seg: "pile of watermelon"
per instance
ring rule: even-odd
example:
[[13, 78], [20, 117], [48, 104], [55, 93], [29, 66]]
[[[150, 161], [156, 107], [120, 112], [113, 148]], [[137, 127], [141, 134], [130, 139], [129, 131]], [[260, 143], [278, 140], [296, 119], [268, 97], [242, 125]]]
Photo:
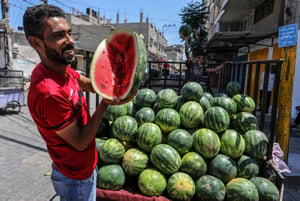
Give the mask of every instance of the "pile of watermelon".
[[163, 89], [156, 93], [152, 90], [146, 88], [139, 90], [133, 100], [123, 105], [109, 106], [105, 112], [96, 137], [97, 149], [99, 153], [99, 168], [97, 184], [98, 188], [110, 190], [128, 189], [134, 193], [138, 193], [147, 196], [164, 196], [172, 200], [225, 200], [258, 201], [279, 200], [279, 191], [274, 184], [262, 176], [262, 161], [266, 159], [268, 143], [268, 139], [265, 134], [257, 129], [257, 119], [252, 113], [255, 108], [255, 103], [251, 97], [241, 93], [239, 83], [230, 83], [226, 89], [226, 94], [218, 94], [214, 96], [208, 92], [204, 92], [202, 86], [195, 82], [188, 82], [182, 87], [179, 95], [172, 89]]

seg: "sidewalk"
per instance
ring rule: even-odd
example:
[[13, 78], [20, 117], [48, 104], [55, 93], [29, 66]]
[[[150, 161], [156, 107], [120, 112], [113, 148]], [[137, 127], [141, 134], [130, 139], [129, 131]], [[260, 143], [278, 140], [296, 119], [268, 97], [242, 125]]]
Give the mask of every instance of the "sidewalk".
[[[0, 163], [1, 167], [0, 188], [0, 201], [59, 201], [58, 197], [56, 197], [50, 180], [51, 166], [51, 162], [47, 152], [45, 144], [43, 140], [40, 136], [32, 119], [29, 113], [27, 106], [23, 106], [19, 114], [0, 115], [0, 120], [1, 124], [0, 131]], [[285, 186], [284, 201], [300, 201], [300, 132], [292, 130], [291, 134], [289, 158], [289, 167], [292, 171], [292, 174], [286, 175]]]

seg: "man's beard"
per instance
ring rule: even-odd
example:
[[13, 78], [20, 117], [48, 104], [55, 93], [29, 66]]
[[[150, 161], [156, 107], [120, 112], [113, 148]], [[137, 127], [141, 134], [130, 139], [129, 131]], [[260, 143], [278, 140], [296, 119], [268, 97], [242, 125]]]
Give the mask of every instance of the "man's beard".
[[46, 56], [51, 60], [55, 62], [56, 62], [67, 65], [72, 63], [75, 59], [74, 56], [64, 57], [63, 54], [64, 51], [74, 49], [74, 47], [73, 45], [69, 45], [65, 46], [62, 50], [61, 55], [54, 49], [49, 47], [49, 46], [44, 43], [45, 51]]

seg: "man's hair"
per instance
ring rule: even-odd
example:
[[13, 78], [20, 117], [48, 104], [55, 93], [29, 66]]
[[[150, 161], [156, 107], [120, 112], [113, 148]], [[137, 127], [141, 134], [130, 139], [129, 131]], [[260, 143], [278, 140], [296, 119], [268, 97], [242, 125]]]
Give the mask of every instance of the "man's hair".
[[48, 5], [42, 4], [44, 5], [37, 5], [32, 7], [28, 7], [23, 16], [23, 28], [27, 39], [30, 36], [35, 36], [42, 39], [43, 37], [43, 33], [45, 29], [45, 18], [52, 17], [61, 17], [65, 18], [65, 14], [63, 10], [53, 5]]

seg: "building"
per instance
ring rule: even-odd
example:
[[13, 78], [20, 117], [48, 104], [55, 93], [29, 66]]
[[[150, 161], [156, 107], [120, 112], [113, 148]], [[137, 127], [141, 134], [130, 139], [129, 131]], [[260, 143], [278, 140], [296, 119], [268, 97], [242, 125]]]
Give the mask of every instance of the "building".
[[[228, 58], [232, 58], [239, 61], [282, 59], [283, 49], [279, 47], [279, 41], [278, 37], [279, 33], [279, 28], [286, 25], [299, 25], [300, 18], [300, 0], [241, 0], [237, 1], [233, 0], [207, 0], [206, 2], [210, 12], [209, 19], [206, 25], [208, 30], [207, 50], [212, 60], [218, 61]], [[295, 74], [293, 91], [292, 116], [294, 117], [296, 113], [294, 109], [296, 105], [300, 105], [300, 98], [297, 94], [300, 89], [300, 80], [295, 78], [300, 77], [300, 43], [296, 45], [295, 44], [296, 50], [293, 56], [296, 58], [295, 65]], [[296, 32], [296, 39], [300, 37], [299, 26]]]

